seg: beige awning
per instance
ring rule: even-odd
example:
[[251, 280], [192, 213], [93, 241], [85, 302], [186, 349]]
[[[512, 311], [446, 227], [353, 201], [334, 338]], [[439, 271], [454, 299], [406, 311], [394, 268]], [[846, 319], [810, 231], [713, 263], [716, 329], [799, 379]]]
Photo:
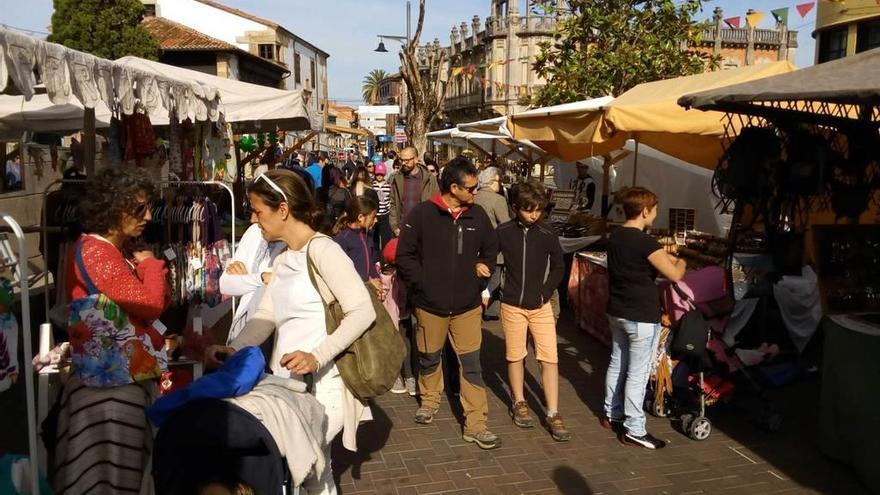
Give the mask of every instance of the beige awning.
[[687, 110], [678, 105], [678, 99], [685, 94], [768, 77], [793, 71], [795, 67], [787, 61], [765, 64], [646, 83], [636, 87], [597, 109], [580, 111], [573, 108], [558, 110], [550, 107], [510, 116], [506, 125], [515, 139], [528, 139], [543, 149], [565, 160], [573, 161], [592, 156], [601, 156], [623, 147], [627, 139], [633, 139], [679, 159], [711, 169], [715, 167], [722, 153], [721, 140], [725, 133], [722, 113]]

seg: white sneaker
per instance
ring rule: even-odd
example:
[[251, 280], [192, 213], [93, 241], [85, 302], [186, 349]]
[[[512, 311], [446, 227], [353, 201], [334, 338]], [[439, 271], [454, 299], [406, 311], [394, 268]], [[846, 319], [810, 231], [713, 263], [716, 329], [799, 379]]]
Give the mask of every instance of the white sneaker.
[[395, 381], [390, 391], [395, 394], [400, 394], [407, 393], [407, 388], [404, 384], [403, 378], [398, 377]]
[[417, 383], [415, 377], [409, 377], [404, 380], [405, 384], [406, 391], [410, 396], [415, 397], [417, 394]]

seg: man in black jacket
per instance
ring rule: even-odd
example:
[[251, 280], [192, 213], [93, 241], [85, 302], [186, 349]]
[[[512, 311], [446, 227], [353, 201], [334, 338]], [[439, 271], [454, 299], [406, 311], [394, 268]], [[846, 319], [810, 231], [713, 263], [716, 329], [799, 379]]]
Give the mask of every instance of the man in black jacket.
[[517, 218], [498, 227], [497, 233], [505, 264], [501, 298], [501, 317], [505, 340], [510, 386], [514, 401], [511, 412], [514, 423], [521, 428], [533, 428], [534, 424], [524, 397], [524, 359], [527, 353], [527, 331], [532, 334], [537, 359], [541, 365], [543, 385], [547, 409], [547, 421], [552, 437], [558, 441], [569, 441], [570, 434], [558, 412], [558, 361], [555, 317], [549, 300], [564, 276], [564, 264], [561, 247], [556, 233], [539, 220], [548, 200], [543, 186], [535, 181], [515, 185], [514, 204]]
[[480, 363], [481, 331], [481, 291], [495, 264], [498, 251], [496, 236], [485, 210], [472, 204], [478, 183], [476, 169], [465, 158], [457, 158], [447, 165], [440, 180], [440, 193], [417, 205], [402, 223], [396, 259], [399, 273], [408, 286], [415, 305], [418, 323], [415, 336], [419, 352], [421, 404], [414, 417], [415, 423], [430, 424], [438, 410], [444, 386], [441, 365], [442, 350], [448, 337], [461, 365], [461, 401], [465, 419], [463, 439], [485, 449], [500, 447], [501, 440], [486, 427], [488, 406]]

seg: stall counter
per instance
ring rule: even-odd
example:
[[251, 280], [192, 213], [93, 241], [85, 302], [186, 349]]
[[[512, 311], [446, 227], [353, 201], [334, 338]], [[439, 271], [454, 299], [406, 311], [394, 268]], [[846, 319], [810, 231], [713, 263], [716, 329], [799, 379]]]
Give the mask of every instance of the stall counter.
[[593, 252], [583, 252], [575, 254], [570, 274], [568, 286], [568, 301], [574, 312], [576, 321], [582, 329], [601, 342], [610, 347], [611, 343], [611, 335], [606, 310], [608, 299], [608, 274], [605, 253]]

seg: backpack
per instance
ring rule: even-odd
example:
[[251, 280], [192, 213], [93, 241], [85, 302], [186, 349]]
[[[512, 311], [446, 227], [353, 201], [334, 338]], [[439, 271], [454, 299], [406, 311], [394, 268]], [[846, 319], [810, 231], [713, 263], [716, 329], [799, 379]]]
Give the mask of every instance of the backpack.
[[677, 284], [673, 284], [673, 288], [684, 301], [688, 302], [690, 309], [678, 321], [678, 326], [675, 332], [670, 348], [670, 354], [674, 359], [691, 358], [702, 358], [705, 352], [709, 336], [709, 326], [702, 312], [696, 309], [692, 300]]
[[[401, 367], [406, 356], [406, 345], [379, 297], [376, 288], [368, 282], [365, 285], [370, 295], [371, 301], [376, 314], [376, 319], [367, 330], [344, 351], [335, 358], [336, 365], [345, 384], [349, 391], [362, 402], [381, 395], [390, 390], [399, 375]], [[324, 306], [328, 334], [332, 334], [338, 327], [344, 316], [338, 300], [327, 302], [321, 294]], [[307, 249], [307, 266], [310, 279], [314, 287], [321, 293], [317, 280], [319, 275], [310, 255], [311, 241]]]

